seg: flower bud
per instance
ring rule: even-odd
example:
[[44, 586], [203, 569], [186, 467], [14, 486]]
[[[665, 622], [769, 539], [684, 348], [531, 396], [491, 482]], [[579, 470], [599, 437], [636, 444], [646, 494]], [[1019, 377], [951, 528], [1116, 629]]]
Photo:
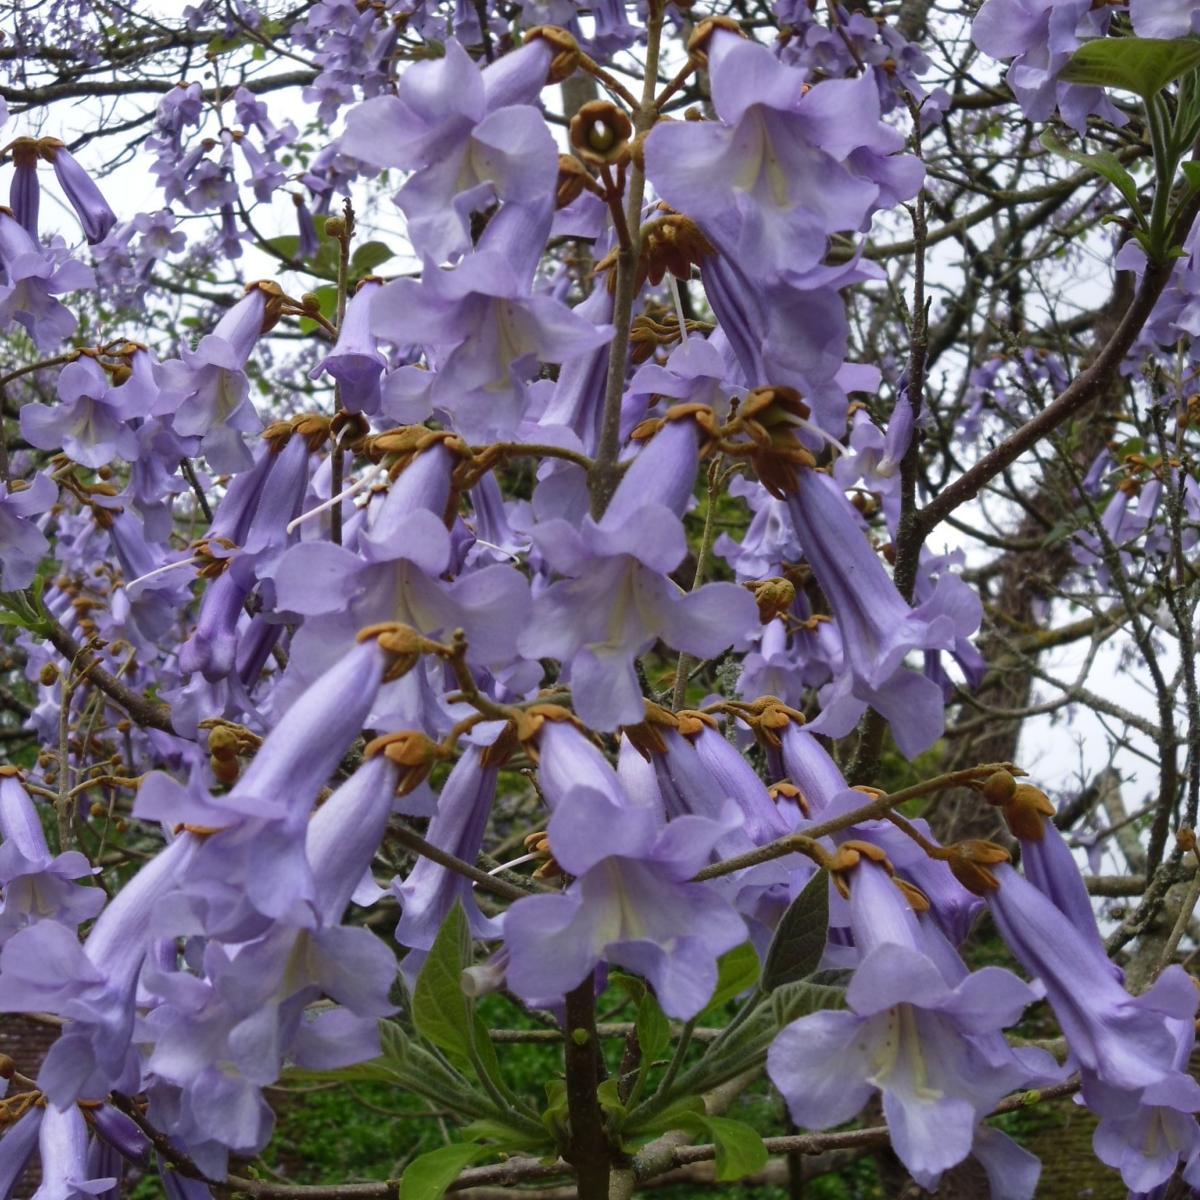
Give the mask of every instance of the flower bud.
[[1016, 780], [1007, 770], [1000, 770], [993, 773], [982, 785], [981, 792], [987, 803], [998, 806], [1005, 805], [1012, 800], [1017, 788]]
[[752, 582], [745, 585], [754, 595], [758, 605], [760, 622], [765, 625], [790, 611], [796, 596], [795, 586], [788, 580], [781, 578], [772, 578], [764, 580]]
[[950, 845], [945, 852], [945, 860], [956, 878], [963, 886], [976, 895], [985, 896], [999, 887], [999, 881], [989, 867], [1011, 861], [1009, 853], [1002, 847], [984, 840], [970, 840]]
[[554, 51], [549, 67], [546, 81], [547, 85], [559, 83], [574, 73], [580, 61], [581, 51], [575, 38], [568, 32], [560, 27], [547, 25], [535, 27], [527, 31], [525, 37], [526, 44], [536, 39], [543, 39]]
[[1025, 841], [1041, 841], [1044, 835], [1044, 822], [1054, 816], [1055, 807], [1042, 791], [1028, 784], [1019, 784], [1014, 790], [1013, 796], [1003, 809], [1004, 818], [1014, 836]]
[[571, 143], [583, 160], [594, 165], [617, 164], [627, 156], [629, 139], [632, 133], [632, 124], [627, 114], [610, 101], [596, 100], [584, 104], [572, 118], [569, 127]]

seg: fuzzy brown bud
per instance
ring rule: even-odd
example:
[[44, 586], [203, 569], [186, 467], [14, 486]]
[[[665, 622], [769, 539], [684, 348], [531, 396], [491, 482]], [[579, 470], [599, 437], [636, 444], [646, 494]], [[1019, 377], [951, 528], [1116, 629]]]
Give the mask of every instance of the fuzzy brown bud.
[[999, 882], [990, 868], [998, 864], [1011, 861], [1008, 851], [994, 843], [982, 840], [970, 840], [953, 844], [946, 848], [945, 859], [956, 879], [968, 890], [977, 895], [983, 896], [999, 887]]
[[627, 156], [629, 139], [632, 133], [632, 124], [627, 114], [610, 101], [596, 100], [584, 104], [571, 119], [569, 129], [571, 144], [584, 161], [597, 166], [620, 163]]

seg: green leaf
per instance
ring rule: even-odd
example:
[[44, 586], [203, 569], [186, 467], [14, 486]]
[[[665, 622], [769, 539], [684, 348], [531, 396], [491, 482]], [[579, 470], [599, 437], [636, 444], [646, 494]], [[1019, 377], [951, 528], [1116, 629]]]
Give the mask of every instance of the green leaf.
[[507, 1153], [522, 1153], [537, 1154], [552, 1153], [555, 1148], [553, 1140], [548, 1136], [537, 1139], [523, 1129], [514, 1129], [497, 1118], [484, 1118], [472, 1122], [463, 1128], [462, 1133], [467, 1140], [487, 1143], [492, 1150]]
[[715, 1145], [715, 1176], [718, 1182], [732, 1182], [761, 1170], [766, 1166], [769, 1156], [762, 1138], [754, 1129], [742, 1122], [730, 1118], [696, 1115], [690, 1118], [691, 1127], [709, 1136]]
[[619, 1081], [614, 1077], [610, 1077], [598, 1085], [597, 1096], [601, 1109], [606, 1113], [611, 1114], [619, 1125], [620, 1118], [624, 1117], [627, 1111], [626, 1105], [621, 1101], [619, 1094]]
[[1200, 41], [1191, 39], [1166, 40], [1134, 38], [1102, 38], [1085, 42], [1057, 76], [1061, 82], [1131, 91], [1148, 100], [1176, 79], [1200, 65]]
[[776, 990], [769, 999], [774, 1016], [777, 1031], [801, 1017], [819, 1011], [846, 1008], [845, 988], [802, 982], [797, 982]]
[[472, 1007], [461, 986], [462, 971], [470, 962], [470, 933], [467, 919], [460, 904], [456, 904], [442, 926], [417, 980], [413, 996], [412, 1011], [413, 1022], [419, 1034], [460, 1062], [470, 1062], [471, 1042], [468, 1027], [475, 1022]]
[[777, 927], [768, 950], [762, 972], [762, 991], [770, 992], [783, 985], [797, 982], [816, 971], [825, 949], [829, 919], [828, 874], [823, 868], [816, 873], [788, 908]]
[[351, 274], [357, 276], [370, 274], [383, 263], [394, 257], [393, 251], [383, 242], [373, 240], [362, 244], [355, 249], [352, 255], [350, 263]]
[[664, 1133], [686, 1127], [698, 1115], [704, 1115], [704, 1103], [700, 1096], [692, 1095], [673, 1101], [665, 1108], [643, 1121], [638, 1121], [622, 1133], [635, 1134], [639, 1138], [656, 1137]]
[[1050, 129], [1041, 134], [1041, 145], [1056, 155], [1093, 170], [1115, 186], [1139, 220], [1144, 224], [1144, 218], [1138, 194], [1137, 182], [1115, 154], [1105, 150], [1090, 154], [1073, 150], [1060, 141]]
[[758, 981], [761, 968], [757, 953], [749, 941], [723, 955], [718, 962], [718, 981], [713, 995], [700, 1019], [702, 1024], [706, 1015], [715, 1013], [731, 1000], [752, 988]]
[[647, 993], [643, 998], [639, 1006], [636, 1019], [636, 1030], [642, 1057], [643, 1070], [661, 1057], [671, 1041], [671, 1032], [669, 1022], [654, 997]]
[[489, 1154], [488, 1148], [477, 1144], [467, 1143], [455, 1143], [421, 1155], [411, 1162], [401, 1177], [400, 1192], [401, 1200], [440, 1200], [448, 1188], [465, 1168]]

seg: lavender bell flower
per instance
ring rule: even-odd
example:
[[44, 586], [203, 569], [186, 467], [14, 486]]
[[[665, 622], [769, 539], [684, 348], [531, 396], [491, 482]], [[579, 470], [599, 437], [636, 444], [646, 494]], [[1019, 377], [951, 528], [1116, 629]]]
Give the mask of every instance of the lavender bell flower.
[[1021, 863], [1026, 879], [1049, 899], [1067, 917], [1083, 939], [1090, 944], [1097, 955], [1106, 962], [1118, 983], [1123, 982], [1124, 972], [1108, 958], [1082, 874], [1066, 841], [1053, 822], [1054, 806], [1042, 792], [1027, 784], [1017, 784], [1002, 806], [1006, 823], [1021, 847]]
[[974, 43], [986, 54], [997, 60], [1013, 59], [1006, 78], [1026, 116], [1033, 121], [1047, 121], [1057, 106], [1064, 120], [1081, 134], [1086, 132], [1088, 117], [1093, 115], [1120, 127], [1127, 120], [1111, 103], [1102, 88], [1060, 84], [1057, 76], [1084, 39], [1106, 33], [1112, 10], [1107, 6], [1094, 7], [1091, 0], [987, 0], [976, 16], [971, 30]]
[[14, 171], [10, 189], [10, 206], [15, 217], [36, 242], [39, 237], [40, 186], [37, 173], [38, 153], [37, 141], [33, 138], [17, 138], [10, 146]]
[[[612, 338], [611, 326], [598, 326], [550, 295], [531, 292], [529, 282], [514, 267], [513, 248], [481, 246], [454, 270], [439, 270], [429, 262], [420, 280], [400, 279], [388, 284], [372, 298], [370, 332], [399, 346], [415, 342], [436, 351], [437, 369], [430, 394], [432, 405], [450, 415], [455, 429], [466, 437], [485, 439], [510, 436], [517, 430], [529, 401], [528, 386], [543, 362], [564, 363], [599, 348]], [[530, 246], [541, 249], [536, 237], [524, 236], [520, 253], [528, 256]], [[488, 230], [497, 232], [496, 217]]]
[[49, 354], [62, 341], [71, 336], [77, 325], [76, 317], [55, 298], [58, 294], [95, 287], [95, 278], [90, 268], [54, 249], [40, 247], [25, 229], [5, 210], [0, 212], [0, 329], [15, 321], [24, 326], [40, 352]]
[[86, 240], [93, 245], [103, 240], [117, 222], [116, 216], [95, 183], [63, 145], [55, 139], [42, 139], [39, 145], [41, 154], [50, 162], [58, 181], [80, 221]]
[[0, 481], [0, 591], [15, 591], [26, 587], [32, 582], [42, 559], [49, 551], [49, 542], [35, 522], [50, 510], [57, 498], [58, 489], [48, 475], [38, 473], [31, 482], [14, 480], [6, 484]]
[[130, 406], [125, 388], [112, 386], [106, 373], [94, 358], [82, 357], [62, 368], [57, 384], [59, 403], [53, 407], [39, 404], [27, 404], [21, 409], [20, 420], [22, 434], [29, 443], [44, 450], [62, 449], [70, 458], [86, 467], [102, 467], [118, 457], [130, 461], [138, 457], [138, 442], [130, 421], [147, 416], [149, 397], [136, 397], [144, 403]]
[[[357, 554], [327, 542], [305, 542], [289, 550], [272, 571], [279, 606], [308, 617], [291, 645], [297, 680], [311, 681], [313, 670], [336, 661], [359, 629], [381, 622], [399, 621], [432, 638], [462, 628], [468, 638], [468, 661], [481, 667], [499, 668], [513, 662], [515, 641], [527, 607], [528, 581], [511, 566], [495, 565], [463, 574], [451, 584], [439, 578], [451, 567], [451, 539], [442, 519], [450, 492], [451, 454], [437, 438], [407, 465], [359, 537]], [[403, 706], [413, 697], [404, 690], [420, 682], [420, 668], [390, 687], [372, 716], [373, 728], [425, 728], [421, 718], [430, 714]], [[394, 724], [393, 700], [401, 705], [401, 723]]]
[[1127, 1116], [1143, 1090], [1174, 1078], [1177, 1043], [1168, 1019], [1191, 1020], [1197, 1006], [1197, 993], [1187, 975], [1177, 966], [1168, 967], [1150, 990], [1134, 998], [1115, 979], [1108, 960], [1044, 894], [1006, 864], [991, 868], [998, 886], [985, 891], [984, 898], [1001, 935], [1018, 961], [1041, 981], [1082, 1076], [1084, 1101], [1101, 1115]]
[[687, 1020], [699, 1013], [711, 995], [717, 979], [717, 957], [747, 940], [745, 923], [714, 887], [688, 882], [707, 862], [716, 843], [741, 822], [735, 804], [729, 803], [719, 820], [682, 816], [660, 829], [657, 814], [645, 807], [616, 803], [608, 796], [583, 783], [567, 793], [557, 805], [548, 829], [550, 847], [559, 866], [577, 878], [562, 895], [528, 897], [515, 902], [504, 916], [504, 937], [510, 956], [506, 982], [517, 995], [534, 1000], [561, 996], [581, 984], [602, 961], [621, 966], [647, 978], [667, 1016]]
[[[472, 881], [422, 856], [404, 881], [394, 880], [391, 889], [401, 906], [401, 916], [394, 935], [402, 945], [422, 952], [431, 948], [444, 921], [456, 903], [462, 904], [475, 937], [486, 939], [499, 937], [500, 922], [484, 915], [479, 908]], [[426, 839], [467, 863], [477, 860], [495, 797], [497, 766], [489, 760], [488, 750], [469, 745], [445, 782]]]
[[73, 1104], [63, 1108], [50, 1104], [45, 1111], [39, 1131], [39, 1150], [42, 1166], [42, 1183], [34, 1195], [34, 1200], [75, 1200], [80, 1194], [89, 1195], [105, 1192], [118, 1181], [114, 1178], [92, 1179], [88, 1167], [88, 1132], [86, 1122], [79, 1108]]
[[567, 579], [554, 584], [534, 600], [533, 619], [517, 643], [529, 657], [549, 655], [568, 665], [575, 711], [589, 727], [603, 731], [642, 721], [644, 708], [633, 662], [659, 637], [672, 647], [706, 659], [741, 641], [758, 626], [757, 606], [748, 591], [729, 583], [712, 583], [685, 595], [668, 577], [687, 553], [680, 517], [690, 498], [698, 462], [698, 431], [687, 414], [667, 421], [626, 472], [601, 520], [585, 517], [579, 530], [561, 517], [542, 522], [530, 532], [546, 562]]
[[[646, 142], [647, 175], [660, 195], [673, 207], [693, 217], [712, 241], [754, 279], [770, 280], [789, 270], [801, 273], [820, 264], [830, 233], [860, 228], [880, 200], [880, 183], [846, 161], [857, 143], [891, 153], [903, 147], [901, 134], [880, 124], [878, 93], [869, 79], [829, 81], [810, 89], [803, 72], [781, 63], [769, 49], [718, 26], [707, 43], [713, 100], [720, 123], [660, 123]], [[914, 195], [923, 177], [919, 162], [910, 165], [900, 199]], [[829, 121], [830, 105], [838, 111], [838, 123]]]
[[836, 737], [849, 732], [868, 703], [888, 719], [900, 751], [911, 758], [932, 744], [943, 731], [944, 713], [941, 689], [932, 681], [903, 667], [905, 657], [914, 650], [953, 648], [956, 632], [953, 621], [932, 602], [914, 611], [905, 603], [865, 538], [853, 509], [832, 480], [810, 469], [800, 469], [786, 500], [806, 558], [832, 609], [842, 635], [846, 661], [846, 675], [823, 700], [825, 708], [814, 730]]
[[19, 929], [43, 920], [55, 921], [72, 929], [96, 916], [105, 903], [104, 892], [97, 887], [84, 887], [71, 881], [89, 877], [93, 871], [86, 857], [77, 851], [68, 851], [54, 857], [50, 854], [38, 814], [15, 768], [0, 766], [0, 885], [3, 889], [3, 899], [0, 903], [0, 946]]
[[[352, 895], [359, 890], [389, 818], [400, 768], [383, 753], [374, 755], [322, 805], [304, 832], [304, 855], [313, 877], [312, 907], [316, 925], [308, 929], [284, 920], [270, 926], [262, 937], [233, 946], [211, 941], [204, 951], [201, 977], [170, 969], [147, 973], [147, 986], [163, 998], [144, 1020], [138, 1038], [151, 1047], [146, 1069], [154, 1080], [151, 1099], [164, 1106], [170, 1098], [179, 1110], [171, 1124], [173, 1135], [219, 1159], [222, 1147], [240, 1153], [257, 1153], [270, 1136], [273, 1118], [260, 1090], [277, 1080], [287, 1054], [305, 1065], [331, 1069], [378, 1056], [377, 1018], [394, 1010], [387, 997], [397, 969], [393, 952], [367, 929], [339, 924]], [[345, 1007], [304, 1022], [303, 1008], [323, 994]]]
[[908, 1169], [929, 1180], [958, 1163], [970, 1154], [977, 1124], [1007, 1091], [1023, 1082], [1026, 1072], [1014, 1061], [998, 1067], [984, 1040], [1017, 1020], [1036, 994], [1007, 971], [989, 966], [950, 986], [936, 964], [926, 956], [914, 913], [883, 868], [864, 860], [850, 879], [851, 921], [855, 942], [863, 956], [847, 991], [848, 1011], [821, 1011], [792, 1023], [777, 1037], [768, 1054], [768, 1073], [787, 1101], [793, 1120], [803, 1128], [827, 1129], [854, 1116], [878, 1088], [896, 1152]]
[[376, 636], [360, 641], [296, 700], [261, 745], [249, 767], [228, 794], [215, 798], [184, 787], [158, 772], [144, 780], [135, 802], [134, 816], [171, 825], [189, 824], [213, 830], [177, 882], [208, 933], [229, 939], [254, 937], [273, 920], [306, 921], [303, 909], [314, 902], [314, 884], [303, 846], [308, 818], [319, 791], [366, 722], [389, 659]]
[[180, 359], [159, 364], [155, 371], [161, 391], [155, 414], [170, 418], [175, 432], [184, 437], [201, 437], [200, 445], [215, 470], [237, 472], [251, 465], [241, 434], [257, 431], [262, 425], [250, 397], [244, 367], [261, 333], [272, 324], [275, 292], [268, 293], [265, 286], [255, 286], [223, 316], [211, 333], [204, 336], [194, 350], [183, 346]]
[[8, 1127], [0, 1139], [0, 1196], [12, 1196], [15, 1185], [31, 1160], [38, 1144], [40, 1128], [47, 1111], [45, 1107], [32, 1106], [13, 1124]]
[[1138, 1105], [1131, 1115], [1101, 1119], [1093, 1137], [1094, 1152], [1101, 1161], [1119, 1170], [1131, 1193], [1151, 1193], [1174, 1175], [1178, 1165], [1184, 1164], [1183, 1179], [1193, 1188], [1200, 1186], [1200, 1127], [1193, 1113], [1200, 1108], [1200, 1086], [1188, 1072], [1188, 1063], [1195, 1044], [1195, 1029], [1192, 1020], [1170, 1020], [1168, 1024], [1177, 1040], [1175, 1060], [1176, 1073], [1161, 1083], [1152, 1085], [1143, 1092]]
[[1130, 17], [1137, 37], [1166, 39], [1183, 38], [1200, 31], [1200, 4], [1195, 0], [1130, 0]]
[[52, 1012], [66, 1019], [65, 1029], [44, 1060], [37, 1083], [54, 1104], [68, 1105], [81, 1094], [103, 1094], [115, 1087], [137, 1090], [139, 1070], [130, 1053], [136, 981], [148, 948], [152, 921], [165, 896], [174, 889], [198, 849], [198, 839], [184, 833], [146, 864], [101, 913], [81, 947], [72, 932], [54, 921], [41, 921], [14, 934], [0, 951], [0, 1012]]
[[370, 309], [372, 300], [382, 286], [382, 281], [369, 278], [362, 281], [346, 307], [345, 316], [334, 348], [309, 375], [314, 379], [324, 372], [333, 377], [339, 386], [342, 407], [347, 411], [371, 414], [378, 412], [381, 402], [380, 378], [386, 362], [370, 329]]
[[408, 219], [408, 233], [419, 253], [436, 264], [470, 251], [470, 215], [496, 201], [542, 208], [548, 225], [557, 172], [557, 151], [543, 117], [532, 104], [546, 81], [552, 50], [542, 37], [481, 71], [455, 39], [447, 40], [445, 57], [415, 65], [401, 75], [395, 96], [378, 96], [351, 110], [340, 145], [344, 152], [379, 167], [400, 167], [414, 172], [395, 198]]

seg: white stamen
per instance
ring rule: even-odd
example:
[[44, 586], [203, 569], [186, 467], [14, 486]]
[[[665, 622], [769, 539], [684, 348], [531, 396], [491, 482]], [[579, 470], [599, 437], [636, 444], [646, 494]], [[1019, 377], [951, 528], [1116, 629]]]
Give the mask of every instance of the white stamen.
[[381, 474], [386, 477], [387, 469], [381, 465], [375, 465], [367, 470], [359, 480], [342, 491], [294, 519], [286, 527], [286, 533], [290, 535], [301, 524], [344, 501], [378, 480]]
[[686, 321], [677, 280], [669, 270], [666, 277], [672, 298], [679, 327], [681, 344], [686, 342], [688, 335], [686, 325]]
[[137, 585], [156, 576], [164, 574], [175, 569], [197, 564], [204, 561], [203, 556], [194, 556], [186, 559], [176, 561], [157, 568], [125, 584], [127, 592]]
[[815, 423], [805, 418], [792, 415], [789, 420], [817, 436], [831, 445], [842, 455], [848, 456], [852, 453], [842, 442]]
[[475, 536], [475, 544], [492, 550], [502, 555], [513, 562], [519, 563], [521, 559], [519, 555], [504, 548], [496, 544]]
[[505, 863], [499, 865], [491, 869], [488, 873], [490, 875], [497, 875], [501, 872], [526, 863], [544, 858], [543, 854], [532, 852], [524, 855]]

